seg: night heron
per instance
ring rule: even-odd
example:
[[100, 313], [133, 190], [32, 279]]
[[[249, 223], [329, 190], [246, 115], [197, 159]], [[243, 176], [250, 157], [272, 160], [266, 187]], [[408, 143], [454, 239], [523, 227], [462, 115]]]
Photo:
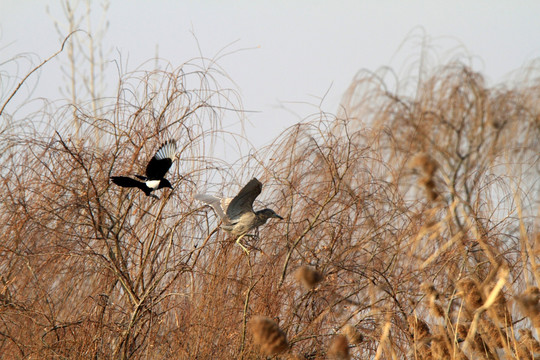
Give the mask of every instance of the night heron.
[[169, 140], [161, 145], [161, 146], [152, 158], [147, 165], [145, 175], [133, 175], [140, 180], [137, 180], [130, 177], [120, 176], [112, 176], [111, 178], [113, 183], [122, 187], [135, 187], [141, 189], [147, 196], [151, 196], [157, 198], [157, 196], [151, 194], [152, 191], [163, 188], [173, 188], [167, 179], [163, 178], [176, 158], [176, 152], [177, 148], [175, 140]]
[[253, 236], [246, 233], [266, 223], [268, 219], [273, 218], [284, 219], [272, 210], [268, 208], [257, 211], [253, 211], [253, 203], [256, 197], [261, 193], [262, 187], [262, 183], [254, 177], [241, 190], [234, 198], [221, 198], [211, 195], [196, 194], [195, 198], [213, 207], [216, 212], [223, 222], [221, 227], [232, 235], [237, 237], [236, 241], [248, 255], [249, 251], [239, 242], [245, 236]]

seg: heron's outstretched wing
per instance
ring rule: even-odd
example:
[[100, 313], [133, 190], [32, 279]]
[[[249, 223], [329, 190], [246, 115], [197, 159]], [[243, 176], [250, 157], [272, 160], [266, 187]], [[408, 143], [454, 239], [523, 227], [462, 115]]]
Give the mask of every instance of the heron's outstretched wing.
[[158, 180], [163, 178], [171, 166], [176, 155], [176, 149], [177, 149], [175, 140], [171, 140], [166, 142], [160, 147], [156, 153], [149, 162], [146, 169], [146, 175], [149, 180]]
[[234, 198], [222, 198], [221, 201], [221, 207], [226, 215], [227, 211], [228, 207], [233, 199]]
[[229, 204], [232, 199], [228, 198], [220, 198], [216, 196], [204, 194], [195, 194], [195, 199], [199, 200], [211, 206], [215, 210], [218, 215], [224, 222], [228, 223], [228, 219], [226, 215], [227, 208]]
[[262, 183], [255, 178], [250, 180], [232, 200], [229, 205], [226, 211], [226, 214], [231, 220], [237, 217], [246, 212], [253, 212], [253, 203], [256, 197], [261, 193], [262, 189]]

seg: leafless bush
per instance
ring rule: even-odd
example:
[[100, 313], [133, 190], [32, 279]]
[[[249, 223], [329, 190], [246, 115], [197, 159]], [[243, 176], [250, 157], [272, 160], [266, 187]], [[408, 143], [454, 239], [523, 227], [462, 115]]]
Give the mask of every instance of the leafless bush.
[[[532, 78], [515, 88], [488, 87], [479, 73], [454, 62], [422, 77], [414, 95], [393, 91], [375, 74], [360, 73], [343, 99], [343, 115], [318, 114], [285, 131], [275, 142], [230, 166], [210, 154], [216, 141], [232, 139], [220, 126], [224, 114], [239, 114], [240, 100], [224, 84], [227, 80], [221, 70], [190, 63], [179, 68], [126, 74], [117, 85], [117, 96], [96, 113], [93, 103], [51, 107], [20, 120], [5, 106], [11, 124], [0, 132], [0, 180], [4, 190], [0, 195], [0, 226], [4, 236], [0, 248], [0, 351], [5, 358], [40, 357], [89, 358], [261, 358], [260, 352], [285, 358], [456, 359], [534, 358], [538, 352], [538, 276], [537, 179], [539, 84]], [[248, 257], [218, 226], [214, 212], [193, 201], [193, 195], [208, 186], [228, 196], [254, 175], [265, 184], [258, 201], [275, 209], [286, 220], [265, 224], [251, 244], [255, 248]], [[175, 190], [161, 190], [159, 201], [109, 184], [110, 175], [139, 173], [160, 143], [175, 137], [181, 146], [180, 161], [174, 165], [170, 176]]]
[[[196, 207], [192, 204], [193, 182], [220, 164], [204, 157], [215, 141], [223, 107], [236, 108], [232, 92], [217, 86], [218, 72], [192, 64], [186, 64], [177, 70], [133, 73], [121, 78], [117, 97], [108, 109], [102, 109], [106, 116], [98, 119], [83, 106], [75, 104], [58, 109], [54, 114], [38, 113], [39, 118], [20, 121], [3, 133], [2, 148], [1, 182], [5, 190], [0, 196], [1, 207], [0, 216], [5, 237], [1, 247], [2, 344], [2, 356], [25, 357], [87, 357], [124, 358], [147, 355], [156, 350], [161, 354], [163, 343], [153, 343], [184, 324], [179, 323], [179, 310], [187, 306], [197, 290], [194, 280], [208, 240], [194, 214]], [[180, 162], [173, 169], [173, 192], [162, 192], [160, 201], [110, 185], [109, 178], [112, 174], [143, 173], [146, 162], [163, 140], [176, 137], [181, 140]], [[77, 116], [78, 126], [73, 129], [71, 116]]]

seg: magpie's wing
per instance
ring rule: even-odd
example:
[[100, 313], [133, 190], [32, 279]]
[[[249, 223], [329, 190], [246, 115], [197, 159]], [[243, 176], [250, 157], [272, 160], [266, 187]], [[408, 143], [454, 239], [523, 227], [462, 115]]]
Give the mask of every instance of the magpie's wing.
[[139, 181], [131, 178], [130, 177], [118, 176], [112, 176], [111, 179], [113, 183], [122, 187], [136, 187], [142, 189], [145, 187], [145, 183]]
[[242, 214], [246, 212], [253, 212], [253, 203], [256, 197], [261, 193], [262, 189], [262, 183], [255, 178], [251, 179], [232, 200], [228, 206], [226, 211], [226, 215], [231, 219], [233, 219]]
[[166, 142], [160, 147], [156, 153], [149, 162], [146, 169], [146, 175], [148, 179], [153, 180], [159, 180], [163, 178], [171, 166], [175, 157], [177, 148], [175, 140], [171, 140]]

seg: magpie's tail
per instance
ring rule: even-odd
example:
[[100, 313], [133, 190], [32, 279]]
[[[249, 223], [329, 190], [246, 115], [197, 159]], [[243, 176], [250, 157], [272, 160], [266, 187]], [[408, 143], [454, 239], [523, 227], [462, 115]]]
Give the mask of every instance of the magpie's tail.
[[111, 179], [113, 183], [119, 186], [124, 187], [131, 188], [135, 187], [141, 189], [148, 196], [152, 195], [151, 194], [152, 189], [148, 187], [145, 183], [134, 179], [129, 177], [119, 176], [111, 176]]

